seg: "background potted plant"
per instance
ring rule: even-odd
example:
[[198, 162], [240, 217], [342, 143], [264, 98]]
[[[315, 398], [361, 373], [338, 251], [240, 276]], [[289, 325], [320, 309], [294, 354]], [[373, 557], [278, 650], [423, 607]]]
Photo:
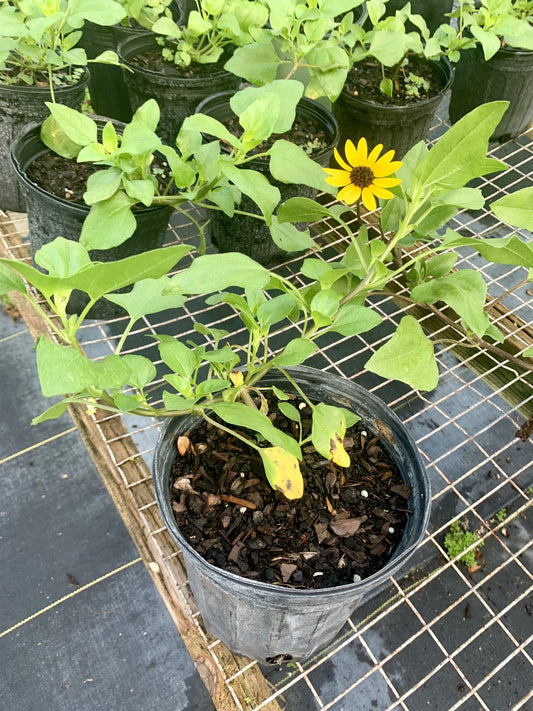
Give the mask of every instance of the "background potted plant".
[[[182, 20], [182, 9], [177, 0], [118, 0], [125, 10], [126, 16], [117, 24], [104, 27], [92, 22], [85, 22], [83, 30], [82, 44], [91, 60], [106, 50], [117, 50], [120, 42], [129, 37], [138, 35], [152, 29], [153, 24], [162, 16], [173, 17], [179, 25]], [[128, 91], [124, 81], [122, 70], [119, 66], [96, 64], [90, 69], [89, 88], [92, 108], [96, 114], [127, 122], [131, 119], [133, 112], [130, 104]]]
[[[315, 197], [318, 191], [328, 190], [320, 165], [327, 165], [338, 140], [338, 128], [334, 116], [319, 103], [302, 96], [304, 88], [301, 82], [293, 80], [276, 80], [262, 87], [248, 87], [238, 93], [224, 92], [208, 97], [198, 107], [197, 112], [217, 120], [210, 125], [211, 135], [222, 140], [231, 152], [245, 156], [245, 165], [263, 174], [279, 189], [282, 201], [297, 196]], [[221, 252], [238, 251], [248, 255], [263, 265], [269, 265], [287, 258], [288, 254], [308, 249], [315, 245], [305, 231], [297, 232], [293, 229], [288, 232], [273, 218], [279, 229], [273, 233], [262, 219], [257, 219], [258, 209], [249, 197], [238, 195], [239, 214], [230, 214], [220, 211], [210, 211], [208, 229], [211, 240]], [[269, 111], [266, 107], [277, 102], [282, 110], [277, 114], [275, 124], [264, 123]], [[186, 120], [185, 127], [201, 126], [205, 120], [192, 117]], [[228, 131], [235, 136], [228, 141]], [[233, 184], [229, 189], [238, 190]], [[274, 116], [270, 108], [271, 120]]]
[[[24, 202], [16, 180], [9, 163], [10, 144], [22, 127], [31, 121], [44, 120], [49, 113], [44, 103], [50, 100], [81, 108], [87, 86], [88, 76], [86, 66], [88, 61], [85, 51], [77, 45], [81, 37], [81, 29], [85, 20], [89, 19], [96, 23], [111, 24], [119, 21], [126, 14], [120, 4], [114, 0], [98, 0], [89, 4], [79, 0], [29, 0], [23, 3], [11, 3], [4, 0], [0, 7], [0, 22], [2, 26], [2, 37], [0, 45], [0, 158], [4, 168], [0, 177], [0, 207], [5, 210], [24, 211]], [[98, 57], [98, 61], [117, 61], [116, 55], [108, 54]]]
[[463, 37], [468, 40], [461, 52], [455, 71], [455, 78], [450, 99], [450, 118], [453, 123], [480, 104], [496, 100], [507, 100], [510, 105], [500, 124], [496, 128], [491, 140], [503, 141], [518, 135], [527, 129], [533, 120], [533, 3], [529, 0], [480, 0], [476, 2], [461, 0], [458, 9], [453, 13]]
[[236, 90], [240, 79], [223, 68], [224, 61], [235, 46], [247, 43], [267, 20], [267, 10], [261, 3], [244, 0], [218, 0], [214, 2], [202, 2], [198, 0], [198, 9], [190, 12], [186, 25], [181, 26], [169, 17], [162, 17], [152, 25], [152, 32], [140, 37], [129, 38], [120, 43], [118, 51], [124, 66], [124, 79], [128, 88], [131, 105], [135, 109], [150, 97], [156, 98], [161, 108], [161, 119], [160, 132], [164, 141], [173, 146], [179, 129], [184, 119], [193, 112], [200, 101], [213, 93], [226, 90]]
[[[379, 0], [368, 0], [368, 30], [356, 25], [340, 27], [344, 32], [339, 38], [349, 55], [349, 70], [346, 81], [332, 109], [340, 124], [341, 142], [349, 138], [356, 141], [364, 135], [370, 143], [383, 143], [396, 151], [396, 155], [401, 158], [411, 146], [426, 137], [439, 103], [453, 81], [453, 70], [446, 56], [458, 56], [459, 39], [455, 30], [444, 23], [432, 36], [422, 16], [411, 13], [409, 3], [392, 16], [385, 16], [386, 5]], [[408, 32], [408, 23], [417, 28]]]
[[[37, 423], [61, 415], [69, 404], [152, 417], [185, 418], [186, 431], [180, 435], [168, 425], [159, 443], [163, 455], [156, 466], [156, 486], [167, 524], [175, 531], [170, 515], [169, 467], [172, 459], [191, 455], [202, 462], [203, 444], [195, 440], [193, 415], [210, 423], [218, 416], [217, 429], [231, 432], [240, 445], [260, 456], [269, 485], [288, 498], [283, 526], [295, 526], [294, 504], [305, 489], [299, 464], [301, 446], [311, 444], [339, 480], [351, 461], [345, 433], [355, 420], [343, 397], [329, 396], [320, 377], [318, 394], [299, 367], [317, 350], [317, 341], [327, 333], [354, 335], [376, 327], [381, 319], [368, 297], [384, 292], [392, 279], [404, 277], [412, 303], [444, 301], [456, 311], [473, 343], [501, 340], [501, 335], [484, 312], [486, 285], [477, 270], [454, 270], [458, 247], [474, 247], [486, 260], [533, 267], [533, 247], [515, 236], [493, 239], [465, 238], [449, 230], [442, 242], [434, 241], [435, 231], [465, 204], [476, 207], [484, 202], [479, 189], [463, 187], [471, 180], [505, 166], [486, 157], [488, 140], [506, 107], [502, 102], [479, 107], [452, 127], [429, 152], [421, 142], [408, 154], [383, 200], [376, 237], [363, 225], [351, 238], [347, 252], [332, 264], [313, 256], [302, 263], [302, 274], [310, 281], [302, 288], [241, 254], [204, 255], [193, 260], [189, 267], [168, 278], [165, 273], [190, 250], [187, 246], [173, 246], [110, 264], [92, 263], [82, 245], [59, 238], [41, 249], [35, 259], [47, 275], [27, 263], [0, 259], [0, 294], [19, 291], [49, 324], [54, 338], [40, 337], [36, 347], [39, 375], [45, 396], [67, 396], [33, 421]], [[230, 571], [220, 572], [209, 562], [199, 571], [191, 545], [176, 534], [186, 553], [190, 578], [205, 621], [232, 649], [266, 661], [281, 653], [303, 659], [333, 636], [352, 611], [354, 600], [372, 584], [372, 576], [338, 587], [312, 591], [311, 596], [287, 587], [248, 580]], [[148, 385], [158, 376], [153, 361], [145, 356], [122, 354], [127, 336], [136, 321], [146, 314], [183, 305], [189, 295], [218, 292], [209, 299], [233, 305], [246, 327], [245, 343], [228, 343], [228, 334], [198, 323], [197, 329], [207, 340], [197, 345], [163, 333], [153, 336], [159, 359], [164, 364], [162, 401]], [[439, 378], [433, 345], [414, 316], [405, 315], [390, 340], [374, 353], [365, 367], [423, 390], [435, 388]], [[385, 190], [361, 142], [355, 158], [349, 146], [337, 172], [328, 171], [346, 204], [327, 207], [306, 198], [292, 198], [281, 207], [278, 218], [295, 221], [328, 216], [347, 228], [342, 218], [350, 205]], [[92, 303], [103, 296], [122, 305], [130, 316], [113, 354], [95, 362], [85, 356], [75, 338], [86, 312], [75, 318], [66, 316], [65, 302], [72, 287], [86, 291]], [[494, 212], [523, 227], [532, 224], [530, 187], [493, 203]], [[390, 561], [389, 573], [408, 556], [423, 530], [426, 512], [407, 521], [404, 552]], [[302, 326], [301, 335], [289, 341], [275, 354], [267, 347], [288, 317]], [[295, 426], [285, 433], [267, 415], [267, 391], [273, 394], [279, 409]], [[413, 478], [408, 508], [428, 505], [423, 472], [420, 479]], [[344, 525], [345, 539], [355, 537], [358, 525], [326, 507], [329, 523]], [[182, 475], [173, 490], [196, 497], [199, 481], [189, 472]], [[305, 430], [299, 408], [289, 407], [295, 391], [310, 411], [310, 433]], [[23, 278], [40, 292], [57, 318], [52, 319], [32, 297]], [[429, 241], [427, 251], [397, 253], [414, 239]], [[218, 506], [221, 496], [208, 489], [198, 496], [208, 506]], [[241, 500], [238, 506], [247, 526], [259, 518]], [[382, 445], [405, 473], [404, 464], [385, 435]], [[110, 294], [127, 283], [135, 283], [131, 294]], [[320, 635], [307, 634], [306, 616]], [[268, 379], [277, 370], [285, 385]], [[307, 647], [296, 630], [304, 627]], [[180, 494], [175, 506], [188, 505]], [[210, 617], [213, 600], [219, 606]], [[258, 479], [258, 468], [248, 476]]]
[[[287, 106], [286, 99], [290, 85], [283, 83], [260, 97], [245, 91], [239, 93], [246, 109], [246, 133], [240, 141], [215, 119], [198, 115], [178, 134], [177, 149], [163, 144], [157, 132], [160, 114], [156, 100], [149, 100], [136, 111], [129, 124], [121, 125], [92, 118], [68, 107], [47, 103], [51, 114], [42, 124], [30, 124], [19, 135], [12, 148], [13, 164], [27, 196], [30, 239], [33, 254], [59, 234], [71, 240], [80, 240], [82, 245], [91, 251], [92, 258], [111, 260], [162, 245], [170, 213], [191, 202], [213, 210], [222, 210], [232, 217], [241, 195], [246, 195], [257, 211], [252, 219], [270, 224], [270, 232], [278, 242], [284, 239], [289, 244], [311, 244], [309, 237], [290, 225], [280, 226], [272, 214], [280, 199], [280, 191], [261, 173], [248, 167], [248, 153], [280, 126], [280, 121], [294, 116], [294, 107]], [[321, 169], [300, 149], [278, 140], [273, 142], [268, 152], [274, 175], [306, 184], [323, 181]], [[68, 194], [52, 194], [46, 187], [50, 169], [55, 175], [66, 160], [67, 174], [90, 165], [90, 175], [83, 169], [83, 202], [73, 203], [70, 181]], [[207, 127], [213, 136], [231, 141], [234, 152], [221, 151], [218, 139], [203, 146], [201, 130]], [[31, 172], [44, 160], [46, 164], [41, 175], [45, 182], [37, 185]], [[205, 250], [204, 227], [196, 222], [201, 237], [200, 252]], [[290, 158], [290, 171], [284, 167]]]
[[366, 7], [363, 0], [333, 0], [300, 3], [296, 0], [281, 3], [265, 0], [265, 4], [268, 8], [268, 26], [262, 29], [252, 41], [236, 49], [224, 67], [252, 84], [259, 86], [277, 79], [297, 79], [305, 85], [305, 96], [312, 99], [326, 97], [333, 102], [337, 98], [345, 81], [349, 65], [347, 54], [337, 40], [337, 31], [341, 24], [362, 23], [366, 17]]

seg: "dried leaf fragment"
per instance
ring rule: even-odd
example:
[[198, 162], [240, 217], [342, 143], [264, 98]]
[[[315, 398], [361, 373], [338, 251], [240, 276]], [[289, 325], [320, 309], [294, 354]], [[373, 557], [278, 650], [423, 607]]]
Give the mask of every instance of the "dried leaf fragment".
[[177, 448], [180, 455], [183, 456], [187, 453], [191, 446], [190, 440], [187, 436], [183, 435], [178, 437], [177, 442]]
[[280, 569], [282, 577], [282, 582], [287, 583], [292, 575], [297, 569], [297, 565], [293, 564], [285, 563], [280, 564]]
[[349, 537], [354, 535], [359, 529], [363, 520], [362, 518], [351, 518], [338, 521], [334, 521], [330, 522], [329, 526], [332, 532], [341, 537]]

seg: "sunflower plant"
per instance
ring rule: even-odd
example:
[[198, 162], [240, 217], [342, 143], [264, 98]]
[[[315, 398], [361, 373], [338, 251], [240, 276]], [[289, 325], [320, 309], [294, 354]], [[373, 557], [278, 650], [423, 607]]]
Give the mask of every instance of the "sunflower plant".
[[[437, 232], [461, 207], [478, 208], [484, 201], [479, 189], [464, 186], [473, 179], [506, 167], [486, 155], [489, 137], [505, 111], [504, 101], [479, 107], [455, 124], [429, 151], [421, 142], [399, 162], [380, 146], [368, 150], [365, 141], [345, 146], [345, 155], [336, 154], [340, 169], [328, 169], [328, 178], [341, 188], [339, 203], [329, 207], [310, 199], [294, 198], [279, 206], [279, 221], [334, 220], [350, 235], [346, 253], [333, 263], [324, 262], [318, 253], [303, 260], [301, 272], [307, 284], [268, 270], [242, 253], [208, 254], [191, 258], [190, 247], [178, 244], [113, 262], [92, 262], [85, 246], [59, 237], [35, 254], [36, 267], [18, 260], [0, 259], [0, 297], [17, 291], [49, 326], [50, 336], [40, 336], [36, 345], [38, 372], [44, 396], [62, 398], [33, 420], [34, 424], [62, 415], [68, 406], [150, 417], [179, 417], [192, 414], [211, 422], [215, 413], [223, 428], [259, 452], [269, 484], [289, 498], [301, 497], [304, 484], [299, 467], [303, 446], [313, 446], [324, 458], [341, 467], [350, 465], [343, 441], [347, 429], [357, 418], [345, 408], [312, 402], [292, 380], [287, 368], [302, 364], [316, 353], [322, 338], [359, 335], [379, 326], [382, 318], [373, 307], [373, 296], [390, 293], [392, 280], [404, 279], [408, 302], [430, 304], [443, 300], [457, 312], [472, 343], [497, 344], [504, 337], [485, 312], [486, 285], [478, 271], [454, 268], [458, 248], [471, 247], [492, 262], [525, 266], [533, 280], [533, 246], [515, 235], [501, 239], [468, 239], [448, 229], [443, 239]], [[239, 342], [226, 331], [196, 322], [199, 344], [164, 333], [151, 334], [156, 357], [128, 353], [127, 336], [140, 318], [168, 309], [178, 309], [204, 294], [208, 304], [223, 303], [231, 306], [244, 325], [245, 339]], [[434, 389], [439, 379], [433, 344], [413, 315], [402, 317], [393, 336], [365, 363], [368, 370], [422, 390]], [[116, 335], [116, 350], [102, 359], [89, 359], [75, 337], [89, 308], [102, 297], [123, 307], [127, 315], [122, 333]], [[279, 400], [286, 416], [299, 417], [283, 389], [263, 386], [263, 377], [276, 368], [293, 386], [312, 411], [312, 432], [294, 437], [278, 429], [268, 415], [268, 394]], [[520, 227], [533, 228], [532, 187], [493, 202], [492, 208], [499, 217]], [[379, 199], [378, 234], [362, 221], [356, 232], [351, 230], [345, 217], [354, 205], [372, 206]], [[82, 314], [67, 314], [66, 305], [73, 288], [87, 293], [90, 302]], [[290, 324], [298, 324], [298, 334], [274, 352], [270, 346], [285, 335]], [[416, 241], [428, 243], [424, 252], [402, 251]], [[168, 272], [186, 258], [187, 265], [168, 277]], [[252, 436], [244, 439], [235, 429], [247, 428]], [[134, 286], [129, 293], [116, 293], [128, 284]], [[160, 381], [164, 382], [162, 396], [155, 395]], [[164, 369], [158, 374], [154, 360]], [[522, 355], [533, 356], [533, 348]]]

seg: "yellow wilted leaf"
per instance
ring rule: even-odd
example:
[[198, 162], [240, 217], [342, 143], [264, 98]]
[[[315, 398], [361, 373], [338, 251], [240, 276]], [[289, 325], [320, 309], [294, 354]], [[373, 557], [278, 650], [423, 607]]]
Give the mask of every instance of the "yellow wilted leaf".
[[339, 437], [335, 436], [330, 441], [331, 461], [339, 466], [346, 467], [350, 467], [350, 457], [348, 453], [345, 449], [343, 445], [342, 441]]
[[282, 493], [289, 499], [299, 499], [303, 494], [303, 480], [298, 461], [295, 456], [278, 446], [260, 449], [260, 453], [269, 483], [272, 488]]
[[230, 379], [232, 383], [235, 387], [238, 387], [242, 385], [244, 381], [243, 374], [241, 371], [232, 371], [230, 374]]

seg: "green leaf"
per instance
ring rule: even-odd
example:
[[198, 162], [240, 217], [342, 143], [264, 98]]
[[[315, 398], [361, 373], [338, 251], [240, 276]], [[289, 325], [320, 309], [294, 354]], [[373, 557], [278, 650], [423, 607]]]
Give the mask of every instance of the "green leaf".
[[133, 235], [137, 224], [131, 208], [137, 202], [121, 192], [116, 192], [112, 197], [93, 204], [83, 224], [80, 236], [80, 243], [88, 249], [107, 249], [120, 245]]
[[301, 451], [299, 445], [293, 438], [286, 434], [275, 428], [270, 419], [265, 415], [259, 411], [242, 403], [236, 402], [228, 403], [224, 402], [222, 403], [214, 403], [210, 407], [223, 421], [233, 426], [242, 427], [256, 431], [272, 444], [280, 447], [286, 450], [298, 459], [301, 459]]
[[328, 331], [332, 331], [338, 333], [343, 336], [351, 336], [368, 331], [380, 324], [382, 320], [381, 316], [373, 310], [364, 306], [349, 303], [341, 307], [333, 320], [332, 324], [328, 327]]
[[25, 285], [21, 278], [8, 267], [9, 262], [6, 263], [0, 263], [0, 296], [3, 296], [14, 290], [24, 294], [28, 293]]
[[200, 364], [201, 360], [201, 353], [197, 350], [189, 348], [183, 343], [171, 336], [165, 335], [154, 335], [153, 337], [159, 344], [159, 352], [164, 363], [174, 372], [184, 377], [189, 381]]
[[438, 384], [439, 374], [432, 343], [426, 336], [417, 320], [411, 316], [404, 316], [392, 338], [376, 351], [366, 364], [368, 370], [387, 379], [395, 379], [405, 383], [415, 389], [424, 390], [433, 390]]
[[171, 278], [172, 285], [166, 293], [200, 294], [218, 291], [234, 286], [245, 288], [264, 288], [269, 281], [271, 276], [270, 272], [246, 255], [238, 253], [221, 254], [201, 256], [195, 259], [190, 267]]
[[109, 199], [113, 196], [120, 186], [122, 175], [120, 170], [116, 168], [111, 168], [107, 170], [100, 170], [91, 174], [87, 180], [87, 189], [83, 196], [86, 204], [91, 205], [100, 201]]
[[239, 168], [227, 162], [222, 164], [222, 169], [226, 177], [243, 193], [252, 199], [257, 205], [265, 217], [268, 225], [270, 221], [273, 212], [280, 200], [281, 195], [278, 188], [271, 185], [265, 175], [253, 170]]
[[149, 179], [130, 180], [124, 175], [122, 179], [125, 191], [129, 197], [137, 202], [139, 202], [148, 207], [152, 205], [154, 198], [155, 190], [153, 182]]
[[231, 383], [227, 380], [217, 378], [213, 378], [202, 382], [197, 385], [196, 389], [196, 393], [197, 397], [206, 397], [216, 392], [219, 392], [229, 387], [231, 387]]
[[447, 252], [442, 254], [434, 255], [428, 258], [425, 263], [425, 272], [428, 277], [439, 278], [444, 276], [452, 270], [458, 258], [458, 254], [453, 252]]
[[48, 271], [50, 276], [63, 278], [74, 275], [83, 269], [91, 265], [91, 261], [87, 250], [77, 242], [59, 237], [44, 245], [36, 252], [34, 261], [39, 266]]
[[277, 71], [280, 64], [280, 59], [272, 44], [267, 42], [250, 44], [237, 48], [234, 52], [232, 56], [224, 66], [226, 70], [245, 79], [252, 84], [261, 86], [276, 79]]
[[170, 284], [170, 277], [163, 276], [158, 279], [146, 279], [136, 282], [130, 292], [118, 294], [108, 294], [104, 297], [112, 302], [122, 306], [128, 313], [131, 320], [135, 321], [145, 315], [158, 313], [168, 309], [176, 309], [181, 307], [187, 300], [186, 296], [179, 294], [175, 294], [167, 295], [162, 293]]
[[[269, 120], [272, 124], [272, 133], [281, 134], [291, 130], [295, 119], [297, 105], [303, 94], [303, 85], [299, 81], [282, 79], [273, 81], [264, 86], [247, 87], [234, 94], [230, 100], [230, 106], [237, 116], [242, 117], [249, 108], [256, 104], [255, 112], [259, 109], [270, 115]], [[269, 102], [273, 108], [268, 109]]]
[[494, 213], [500, 220], [518, 228], [523, 228], [533, 232], [533, 187], [529, 187], [509, 194], [492, 203], [490, 207]]
[[162, 396], [164, 405], [166, 409], [170, 410], [174, 410], [179, 412], [183, 412], [190, 411], [196, 404], [196, 399], [187, 399], [173, 393], [167, 392], [169, 391], [164, 391]]
[[42, 335], [37, 340], [36, 348], [38, 373], [44, 397], [81, 393], [91, 388], [102, 389], [120, 388], [128, 383], [130, 373], [123, 360], [120, 356], [111, 355], [107, 356], [100, 361], [92, 361], [74, 348], [57, 344]]
[[189, 131], [197, 131], [202, 133], [222, 140], [235, 148], [242, 150], [242, 142], [235, 136], [219, 121], [213, 117], [198, 113], [186, 117], [180, 130], [180, 135], [183, 130], [184, 136]]
[[309, 230], [299, 230], [294, 224], [288, 223], [280, 224], [276, 215], [273, 215], [271, 224], [269, 228], [273, 242], [281, 249], [288, 252], [298, 252], [317, 247], [314, 241], [310, 236]]
[[78, 398], [65, 398], [58, 402], [38, 416], [32, 419], [31, 424], [36, 425], [48, 420], [55, 419], [63, 415], [67, 409], [69, 404], [75, 402], [79, 402]]
[[301, 147], [291, 142], [279, 138], [269, 150], [270, 160], [270, 171], [273, 177], [281, 182], [305, 185], [323, 191], [328, 191], [329, 187], [325, 180], [326, 174], [322, 166], [310, 158]]
[[257, 318], [262, 327], [266, 329], [288, 317], [297, 304], [296, 298], [291, 294], [280, 294], [266, 301], [257, 308]]
[[489, 325], [489, 319], [484, 310], [487, 288], [486, 283], [479, 272], [469, 269], [462, 269], [436, 279], [432, 279], [417, 286], [411, 291], [411, 296], [416, 302], [431, 304], [442, 301], [450, 306], [473, 332], [480, 337], [484, 335]]
[[331, 289], [321, 289], [313, 298], [310, 305], [311, 311], [318, 313], [329, 318], [331, 318], [337, 311], [339, 307], [339, 295]]
[[278, 210], [277, 215], [279, 222], [315, 222], [324, 218], [333, 217], [333, 213], [329, 209], [315, 201], [308, 198], [299, 197], [291, 198], [281, 204]]
[[143, 356], [132, 354], [127, 354], [122, 357], [122, 362], [130, 371], [130, 375], [128, 381], [129, 384], [142, 390], [156, 378], [156, 369], [151, 360]]
[[533, 244], [529, 242], [525, 242], [515, 235], [503, 238], [473, 238], [463, 237], [452, 230], [448, 230], [442, 243], [443, 246], [452, 249], [464, 246], [473, 248], [487, 261], [503, 264], [517, 265], [529, 268], [533, 268]]
[[[96, 122], [86, 115], [69, 107], [57, 103], [45, 102], [52, 115], [57, 122], [61, 129], [72, 142], [81, 146], [98, 142], [98, 134]], [[54, 149], [54, 146], [47, 143], [43, 140], [48, 147]]]
[[273, 362], [278, 366], [287, 367], [299, 365], [309, 358], [312, 354], [316, 352], [318, 348], [315, 343], [305, 338], [295, 338], [288, 343], [280, 354], [274, 357]]
[[300, 423], [301, 421], [301, 416], [299, 410], [293, 405], [286, 401], [282, 401], [277, 404], [279, 409], [288, 419]]
[[500, 101], [481, 105], [463, 117], [444, 134], [422, 159], [413, 171], [413, 175], [422, 186], [429, 187], [436, 194], [462, 187], [474, 178], [506, 168], [505, 164], [486, 157], [489, 140], [509, 103]]
[[53, 116], [49, 116], [43, 122], [41, 126], [40, 137], [43, 143], [52, 150], [59, 155], [66, 158], [72, 159], [77, 157], [81, 149], [81, 145], [71, 140], [62, 130], [58, 122]]

